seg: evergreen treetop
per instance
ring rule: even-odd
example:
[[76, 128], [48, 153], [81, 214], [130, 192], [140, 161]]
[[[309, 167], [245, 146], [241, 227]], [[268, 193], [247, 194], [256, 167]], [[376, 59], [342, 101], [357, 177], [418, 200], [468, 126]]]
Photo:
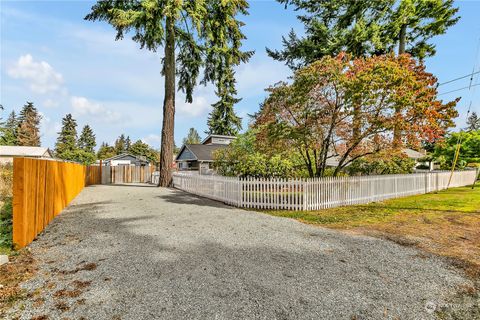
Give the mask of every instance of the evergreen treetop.
[[41, 117], [37, 110], [32, 102], [27, 102], [24, 106], [20, 112], [18, 119], [17, 137], [16, 141], [17, 145], [22, 146], [40, 146], [40, 125]]

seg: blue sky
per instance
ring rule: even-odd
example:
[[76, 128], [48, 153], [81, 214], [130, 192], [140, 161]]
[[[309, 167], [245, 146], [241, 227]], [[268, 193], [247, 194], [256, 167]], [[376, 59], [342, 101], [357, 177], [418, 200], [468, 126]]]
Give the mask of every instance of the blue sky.
[[[0, 102], [5, 108], [4, 117], [13, 109], [18, 111], [26, 101], [33, 101], [43, 116], [42, 125], [42, 144], [53, 148], [63, 115], [72, 112], [80, 127], [89, 123], [96, 133], [98, 145], [103, 141], [112, 143], [119, 134], [125, 133], [135, 140], [140, 138], [158, 149], [160, 142], [163, 94], [163, 80], [160, 74], [160, 54], [140, 50], [137, 44], [128, 38], [115, 42], [113, 29], [107, 23], [83, 21], [83, 17], [88, 13], [93, 1], [10, 1], [0, 0], [0, 65], [1, 69], [0, 88]], [[249, 63], [236, 68], [239, 97], [244, 98], [236, 107], [237, 113], [242, 116], [246, 127], [249, 114], [258, 110], [258, 106], [265, 96], [264, 88], [290, 76], [290, 70], [279, 62], [274, 61], [265, 54], [265, 47], [281, 48], [281, 37], [292, 28], [301, 33], [302, 27], [295, 18], [295, 12], [284, 9], [283, 5], [268, 1], [250, 1], [250, 15], [242, 18], [246, 24], [244, 31], [247, 37], [244, 46], [246, 50], [255, 50], [255, 54]], [[477, 16], [480, 11], [480, 1], [460, 1], [455, 4], [460, 8], [461, 21], [444, 35], [436, 38], [437, 55], [426, 60], [427, 70], [433, 73], [443, 82], [468, 74], [475, 65], [480, 70], [479, 56], [476, 52], [480, 37], [480, 23]], [[193, 104], [186, 104], [182, 94], [177, 95], [175, 138], [178, 146], [190, 127], [194, 127], [205, 137], [207, 115], [216, 99], [213, 86], [199, 86], [196, 90]], [[445, 100], [463, 97], [457, 108], [461, 114], [457, 121], [458, 126], [464, 126], [467, 106], [472, 102], [472, 110], [480, 111], [480, 85], [471, 89], [439, 96]], [[441, 93], [468, 86], [469, 78], [439, 87]], [[473, 83], [480, 83], [478, 74]]]

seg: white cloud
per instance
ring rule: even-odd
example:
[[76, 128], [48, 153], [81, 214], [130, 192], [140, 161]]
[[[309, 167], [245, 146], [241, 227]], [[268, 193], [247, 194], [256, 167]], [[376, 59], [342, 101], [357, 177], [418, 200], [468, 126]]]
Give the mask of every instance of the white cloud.
[[257, 96], [255, 95], [263, 94], [265, 89], [273, 85], [279, 81], [287, 81], [291, 73], [289, 68], [274, 60], [264, 57], [253, 57], [249, 63], [240, 65], [236, 70], [236, 78], [238, 85], [239, 96], [242, 97]]
[[44, 61], [36, 62], [30, 54], [27, 54], [20, 57], [13, 67], [11, 67], [8, 71], [9, 76], [16, 79], [22, 79], [26, 81], [33, 92], [43, 94], [50, 92], [61, 91], [63, 82], [63, 78], [61, 74], [55, 71], [51, 65]]
[[106, 108], [99, 103], [93, 102], [84, 97], [72, 96], [71, 99], [71, 105], [74, 111], [75, 115], [82, 116], [89, 116], [93, 117], [97, 120], [101, 120], [101, 122], [112, 123], [119, 123], [122, 119], [121, 114], [117, 112]]
[[179, 109], [177, 114], [181, 117], [185, 116], [193, 118], [193, 117], [197, 117], [206, 115], [211, 109], [211, 102], [209, 103], [207, 98], [203, 96], [195, 96], [192, 103], [188, 103], [184, 101], [178, 102], [176, 107]]
[[47, 99], [43, 102], [43, 106], [45, 106], [47, 108], [54, 108], [58, 106], [60, 105], [58, 104], [60, 104], [58, 100], [51, 99]]
[[148, 136], [141, 139], [143, 142], [148, 144], [154, 147], [156, 147], [160, 146], [161, 141], [161, 137], [160, 135], [150, 134]]

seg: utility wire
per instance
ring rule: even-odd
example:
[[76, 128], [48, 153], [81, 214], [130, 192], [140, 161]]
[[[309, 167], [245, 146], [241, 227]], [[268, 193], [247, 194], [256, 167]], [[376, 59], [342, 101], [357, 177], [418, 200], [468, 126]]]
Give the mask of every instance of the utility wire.
[[473, 79], [473, 75], [478, 74], [480, 73], [480, 70], [468, 74], [464, 76], [460, 77], [444, 82], [437, 85], [437, 87], [443, 85], [460, 80], [466, 78], [471, 77], [471, 81]]
[[438, 94], [438, 96], [444, 95], [446, 94], [455, 92], [467, 89], [470, 89], [472, 87], [479, 86], [480, 84], [480, 83], [475, 83], [477, 84], [473, 84], [462, 88], [457, 89], [442, 93]]

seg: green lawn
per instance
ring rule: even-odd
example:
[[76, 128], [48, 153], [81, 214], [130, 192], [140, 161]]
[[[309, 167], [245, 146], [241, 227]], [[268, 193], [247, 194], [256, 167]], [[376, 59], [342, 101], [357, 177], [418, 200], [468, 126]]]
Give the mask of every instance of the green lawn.
[[480, 185], [473, 190], [469, 187], [455, 188], [437, 193], [413, 196], [364, 205], [349, 206], [315, 211], [265, 211], [272, 215], [297, 219], [303, 222], [320, 225], [331, 228], [348, 230], [355, 233], [359, 233], [382, 237], [394, 240], [404, 244], [415, 245], [427, 251], [453, 258], [468, 265], [469, 271], [480, 272]]

